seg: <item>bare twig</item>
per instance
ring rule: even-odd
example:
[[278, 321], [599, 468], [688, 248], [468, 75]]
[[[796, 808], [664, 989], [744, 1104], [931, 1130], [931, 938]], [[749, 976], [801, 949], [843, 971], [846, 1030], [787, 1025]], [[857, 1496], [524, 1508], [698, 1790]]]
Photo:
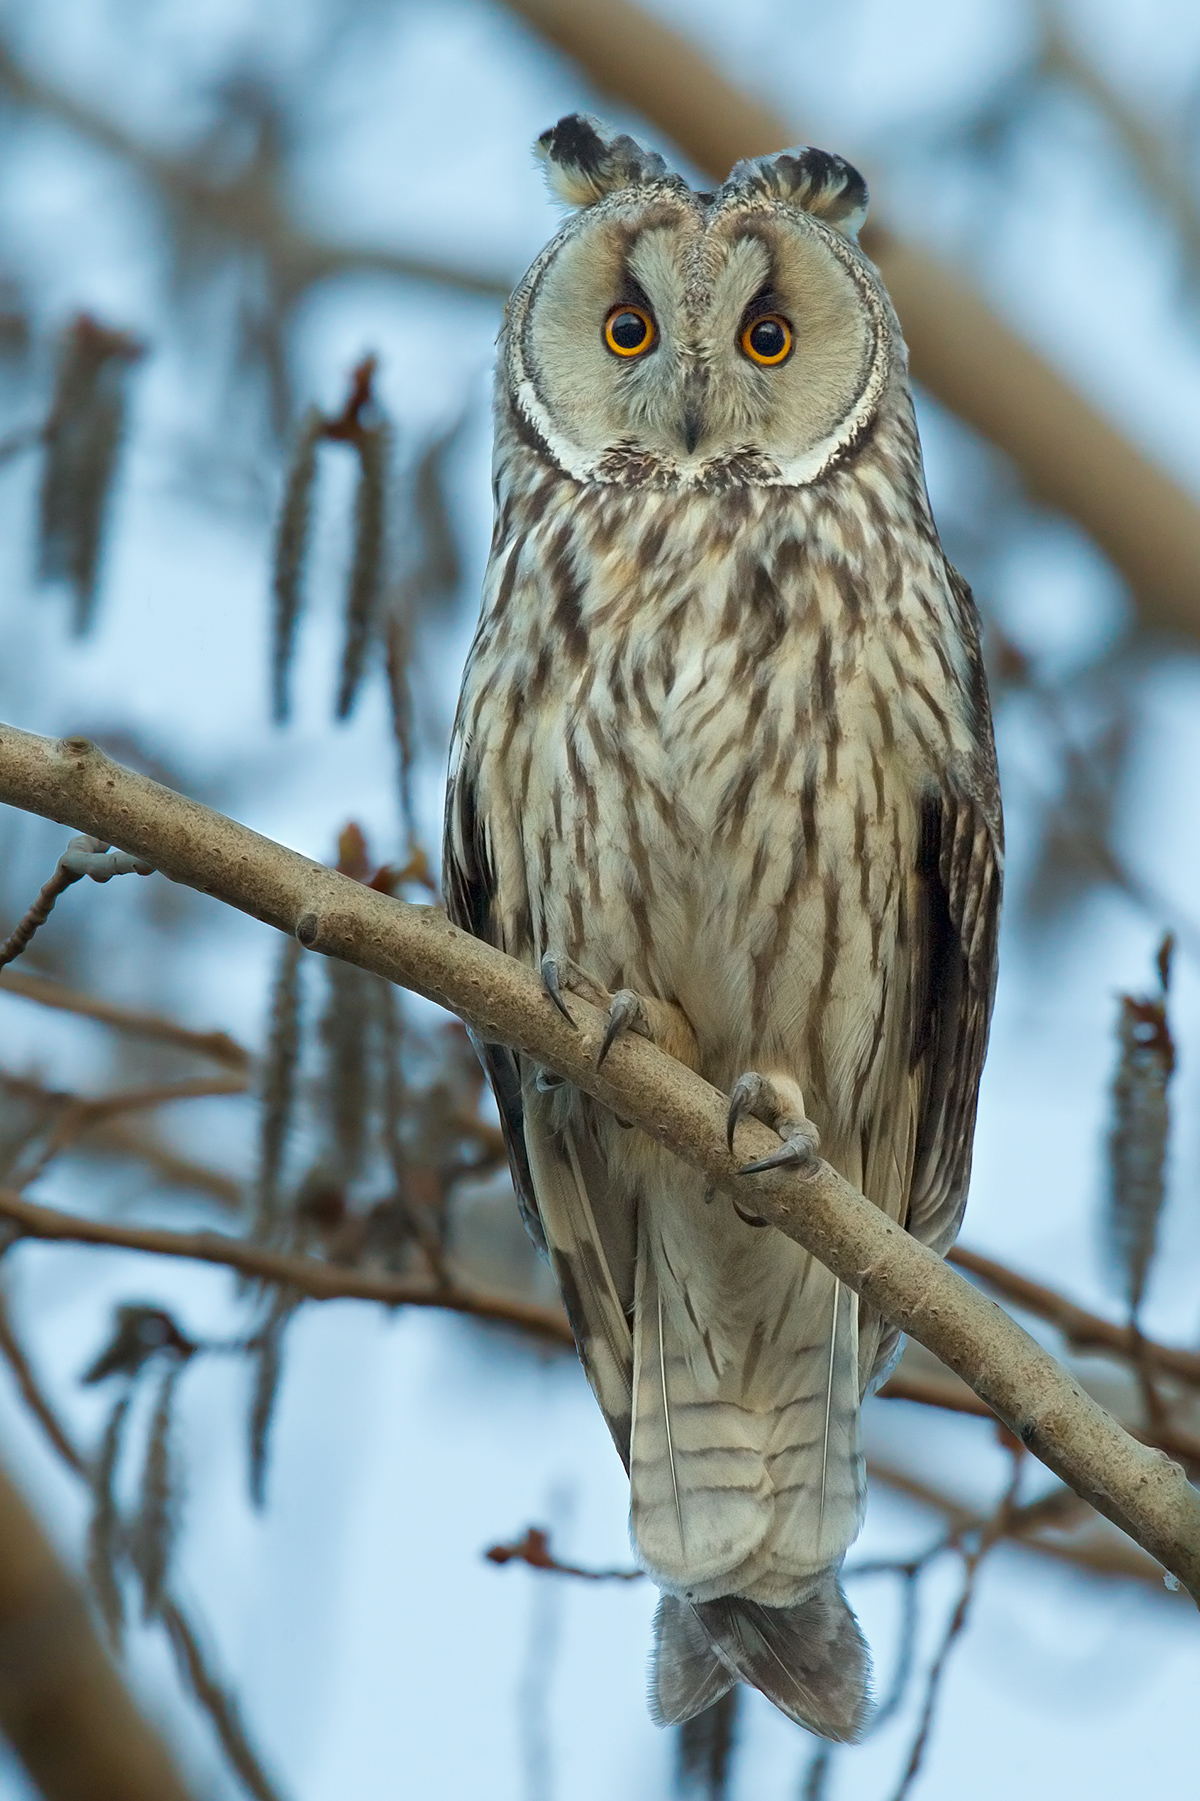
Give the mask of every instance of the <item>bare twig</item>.
[[640, 1581], [644, 1574], [642, 1570], [616, 1567], [598, 1570], [567, 1564], [554, 1557], [550, 1549], [549, 1533], [545, 1529], [529, 1526], [521, 1539], [510, 1543], [493, 1545], [482, 1554], [488, 1561], [501, 1566], [516, 1560], [536, 1569], [590, 1581]]
[[344, 244], [306, 234], [287, 214], [269, 172], [254, 162], [238, 180], [222, 185], [204, 180], [185, 157], [178, 160], [159, 154], [125, 132], [117, 123], [24, 67], [7, 47], [0, 46], [0, 84], [16, 102], [55, 120], [127, 164], [195, 222], [242, 249], [265, 257], [275, 270], [280, 291], [293, 298], [317, 281], [352, 269], [429, 282], [493, 298], [505, 299], [513, 283], [503, 274], [459, 270], [434, 260], [364, 245]]
[[188, 1233], [126, 1226], [83, 1218], [34, 1203], [17, 1193], [0, 1188], [0, 1218], [9, 1220], [20, 1236], [45, 1241], [71, 1242], [143, 1251], [148, 1254], [181, 1257], [226, 1267], [248, 1276], [294, 1288], [308, 1300], [356, 1298], [394, 1306], [435, 1307], [518, 1328], [549, 1343], [568, 1347], [574, 1343], [564, 1315], [557, 1309], [502, 1296], [328, 1264], [313, 1257], [276, 1252], [244, 1239], [211, 1232]]
[[223, 1171], [180, 1154], [158, 1138], [150, 1127], [142, 1128], [129, 1119], [117, 1118], [103, 1123], [89, 1133], [89, 1151], [137, 1161], [153, 1170], [157, 1183], [202, 1194], [228, 1210], [240, 1212], [244, 1204], [244, 1185]]
[[167, 1595], [161, 1604], [159, 1616], [168, 1635], [180, 1674], [212, 1723], [226, 1757], [254, 1801], [279, 1801], [279, 1792], [267, 1776], [250, 1744], [235, 1697], [213, 1674], [194, 1625], [175, 1599]]
[[[1063, 1486], [1044, 1501], [1017, 1511], [1010, 1525], [1009, 1539], [1016, 1547], [1066, 1563], [1097, 1577], [1135, 1579], [1163, 1597], [1172, 1593], [1164, 1586], [1162, 1566], [1100, 1519], [1070, 1490]], [[982, 1527], [985, 1517], [936, 1486], [872, 1457], [868, 1462], [868, 1478], [943, 1516], [959, 1533]], [[1084, 1538], [1046, 1537], [1047, 1531], [1065, 1532], [1077, 1518], [1092, 1523]]]
[[312, 862], [115, 763], [81, 738], [54, 742], [0, 726], [0, 799], [121, 841], [173, 879], [201, 889], [296, 935], [301, 943], [413, 988], [465, 1018], [485, 1040], [509, 1044], [600, 1100], [701, 1172], [742, 1210], [794, 1238], [889, 1321], [916, 1338], [973, 1387], [1028, 1449], [1154, 1556], [1200, 1598], [1200, 1499], [1177, 1464], [1135, 1442], [1020, 1326], [850, 1186], [832, 1167], [817, 1158], [811, 1173], [742, 1174], [746, 1161], [768, 1157], [779, 1141], [765, 1125], [743, 1121], [733, 1155], [726, 1144], [727, 1097], [637, 1035], [628, 1035], [597, 1068], [607, 1017], [582, 1001], [569, 1022], [550, 1005], [534, 971], [451, 926], [441, 911], [395, 900]]
[[196, 1077], [154, 1084], [92, 1099], [72, 1097], [64, 1108], [35, 1162], [20, 1177], [26, 1186], [39, 1177], [53, 1159], [67, 1150], [90, 1131], [128, 1113], [149, 1111], [174, 1102], [241, 1094], [247, 1091], [248, 1077], [231, 1073], [224, 1076]]
[[41, 888], [35, 900], [8, 938], [0, 946], [0, 969], [22, 954], [35, 934], [47, 920], [57, 900], [69, 887], [82, 878], [82, 872], [76, 873], [66, 868], [60, 859], [53, 874]]
[[982, 1561], [995, 1544], [1008, 1532], [1022, 1470], [1023, 1454], [1019, 1445], [1013, 1450], [1010, 1481], [994, 1513], [981, 1530], [973, 1547], [964, 1553], [964, 1578], [958, 1601], [928, 1675], [924, 1706], [906, 1770], [892, 1800], [905, 1801], [918, 1775], [931, 1730], [935, 1705], [950, 1653], [965, 1627]]
[[7, 1362], [26, 1406], [34, 1416], [55, 1452], [74, 1473], [86, 1479], [88, 1475], [87, 1463], [63, 1427], [55, 1411], [50, 1405], [12, 1328], [6, 1298], [0, 1293], [0, 1353]]
[[224, 1031], [202, 1032], [193, 1030], [169, 1019], [123, 1006], [100, 997], [81, 993], [40, 974], [4, 968], [0, 975], [0, 989], [50, 1008], [93, 1019], [124, 1033], [171, 1045], [240, 1070], [249, 1069], [250, 1057], [246, 1050]]
[[975, 1277], [1017, 1307], [1054, 1326], [1073, 1349], [1107, 1353], [1135, 1366], [1140, 1357], [1148, 1364], [1193, 1385], [1200, 1385], [1200, 1353], [1163, 1345], [1151, 1340], [1140, 1340], [1128, 1326], [1119, 1325], [1081, 1307], [1053, 1289], [1015, 1272], [1005, 1265], [960, 1245], [948, 1252], [948, 1261]]
[[60, 858], [50, 879], [44, 884], [34, 902], [12, 933], [0, 946], [0, 971], [22, 954], [35, 934], [48, 918], [57, 900], [64, 891], [85, 876], [102, 883], [116, 875], [128, 873], [151, 874], [151, 865], [120, 851], [111, 852], [107, 843], [86, 835], [73, 838]]

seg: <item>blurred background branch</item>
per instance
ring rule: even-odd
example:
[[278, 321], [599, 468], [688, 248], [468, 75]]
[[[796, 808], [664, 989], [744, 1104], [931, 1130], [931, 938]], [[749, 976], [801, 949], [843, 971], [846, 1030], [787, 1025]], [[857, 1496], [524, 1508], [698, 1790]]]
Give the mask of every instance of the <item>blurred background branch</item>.
[[165, 1748], [135, 1708], [96, 1637], [83, 1596], [68, 1575], [6, 1472], [0, 1472], [0, 1726], [45, 1801], [186, 1801], [190, 1792], [171, 1763]]

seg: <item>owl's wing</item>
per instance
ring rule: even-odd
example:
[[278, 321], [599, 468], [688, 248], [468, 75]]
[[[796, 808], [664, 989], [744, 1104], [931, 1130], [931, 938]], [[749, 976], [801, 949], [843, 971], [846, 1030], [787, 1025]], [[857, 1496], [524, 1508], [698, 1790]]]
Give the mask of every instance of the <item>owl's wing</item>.
[[[494, 909], [494, 888], [486, 842], [474, 797], [473, 786], [456, 757], [447, 791], [442, 877], [447, 913], [453, 924], [502, 949]], [[525, 1139], [521, 1077], [516, 1056], [507, 1046], [485, 1042], [473, 1031], [469, 1032], [495, 1097], [522, 1219], [534, 1243], [545, 1253], [546, 1241], [537, 1206]]]
[[[597, 1218], [593, 1197], [603, 1197], [605, 1186], [585, 1118], [555, 1125], [553, 1096], [537, 1092], [535, 1067], [505, 1047], [471, 1035], [495, 1095], [521, 1213], [532, 1239], [550, 1259], [584, 1368], [623, 1461], [629, 1466], [634, 1352], [628, 1319], [633, 1297], [633, 1246], [620, 1220]], [[465, 759], [455, 753], [448, 787], [443, 856], [443, 886], [448, 915], [454, 924], [498, 948], [506, 949], [486, 833]]]
[[913, 1234], [943, 1255], [957, 1234], [966, 1200], [978, 1090], [984, 1062], [996, 977], [1003, 848], [999, 786], [974, 604], [966, 583], [951, 569], [949, 574], [963, 634], [974, 663], [973, 699], [977, 750], [974, 766], [923, 801], [918, 868], [924, 912], [918, 923], [911, 1062], [917, 1090], [917, 1126], [908, 1225]]

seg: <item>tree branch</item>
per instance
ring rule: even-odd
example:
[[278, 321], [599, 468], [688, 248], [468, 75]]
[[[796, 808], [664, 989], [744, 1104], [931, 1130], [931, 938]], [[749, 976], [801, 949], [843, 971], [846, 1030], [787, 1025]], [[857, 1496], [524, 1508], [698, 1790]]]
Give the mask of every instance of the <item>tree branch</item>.
[[138, 1712], [98, 1641], [85, 1603], [11, 1480], [0, 1470], [0, 1724], [40, 1794], [49, 1801], [186, 1801], [189, 1794], [157, 1736]]
[[1055, 1326], [1074, 1349], [1106, 1352], [1132, 1364], [1150, 1365], [1193, 1385], [1200, 1385], [1200, 1353], [1143, 1339], [1129, 1327], [1116, 1324], [1077, 1305], [1059, 1292], [1011, 1270], [1008, 1266], [958, 1245], [948, 1255], [948, 1260], [986, 1284], [1019, 1308]]
[[889, 1320], [922, 1343], [973, 1387], [1025, 1446], [1095, 1507], [1136, 1539], [1200, 1600], [1200, 1499], [1177, 1464], [1134, 1441], [1017, 1323], [877, 1209], [822, 1160], [811, 1174], [776, 1171], [743, 1177], [740, 1166], [777, 1148], [776, 1136], [756, 1121], [741, 1122], [735, 1157], [725, 1143], [726, 1098], [636, 1034], [619, 1041], [600, 1070], [595, 1067], [606, 1016], [577, 998], [573, 1026], [552, 1007], [533, 971], [453, 927], [440, 910], [383, 896], [113, 762], [85, 739], [47, 740], [3, 725], [0, 729], [0, 799], [116, 843], [168, 875], [296, 936], [307, 948], [334, 955], [418, 992], [462, 1017], [486, 1040], [509, 1044], [581, 1088], [664, 1144], [746, 1210], [794, 1238]]
[[[270, 1782], [249, 1741], [234, 1697], [211, 1669], [197, 1629], [178, 1601], [168, 1592], [162, 1596], [159, 1614], [174, 1652], [179, 1673], [210, 1720], [231, 1765], [256, 1801], [279, 1801], [278, 1792]], [[0, 1354], [9, 1365], [23, 1400], [56, 1453], [70, 1470], [90, 1487], [94, 1476], [88, 1461], [72, 1439], [40, 1383], [11, 1324], [4, 1295], [0, 1294]], [[106, 1790], [96, 1801], [137, 1801], [134, 1792], [127, 1788]], [[83, 1791], [75, 1788], [63, 1801], [92, 1801]]]
[[[1163, 470], [1133, 446], [1041, 356], [1021, 340], [962, 278], [876, 221], [863, 232], [863, 245], [878, 265], [897, 309], [911, 353], [913, 372], [940, 400], [1014, 459], [1034, 497], [1074, 517], [1120, 569], [1133, 589], [1144, 624], [1200, 637], [1200, 504]], [[777, 150], [802, 138], [802, 130], [730, 83], [687, 38], [626, 0], [509, 0], [514, 10], [579, 63], [595, 84], [663, 129], [698, 166], [722, 181], [737, 160]]]
[[[114, 1222], [94, 1220], [32, 1202], [15, 1191], [0, 1189], [0, 1217], [18, 1229], [16, 1236], [47, 1242], [72, 1242], [200, 1261], [229, 1268], [247, 1276], [289, 1287], [311, 1300], [357, 1299], [393, 1306], [434, 1307], [514, 1327], [544, 1341], [570, 1348], [574, 1342], [564, 1314], [554, 1307], [542, 1307], [508, 1296], [471, 1290], [454, 1283], [439, 1284], [327, 1262], [308, 1255], [275, 1252], [243, 1238], [228, 1234], [126, 1226]], [[953, 1375], [907, 1370], [902, 1366], [879, 1391], [880, 1399], [903, 1401], [993, 1420], [998, 1417], [992, 1408]], [[1147, 1430], [1126, 1424], [1125, 1429], [1142, 1444], [1158, 1448], [1200, 1469], [1200, 1440], [1163, 1422]]]
[[254, 164], [243, 176], [224, 186], [201, 180], [185, 160], [167, 157], [128, 135], [117, 123], [23, 67], [8, 47], [0, 43], [0, 86], [18, 103], [54, 119], [122, 161], [155, 185], [169, 202], [241, 248], [263, 254], [276, 271], [285, 294], [293, 299], [316, 281], [351, 270], [430, 282], [493, 298], [506, 298], [512, 285], [503, 273], [489, 274], [456, 269], [429, 259], [367, 246], [344, 244], [307, 235], [287, 217], [268, 172]]
[[166, 1018], [126, 1007], [99, 997], [82, 993], [35, 972], [0, 969], [0, 992], [9, 992], [48, 1008], [87, 1017], [126, 1033], [164, 1043], [200, 1055], [241, 1071], [248, 1070], [250, 1063], [249, 1053], [224, 1031], [203, 1032], [192, 1030]]
[[[1020, 1548], [1067, 1563], [1098, 1576], [1134, 1579], [1169, 1599], [1171, 1592], [1163, 1583], [1161, 1566], [1127, 1538], [1117, 1536], [1069, 1490], [1058, 1490], [1042, 1501], [1018, 1512], [1010, 1529], [1011, 1540]], [[984, 1516], [941, 1490], [900, 1469], [873, 1458], [868, 1460], [868, 1478], [945, 1517], [952, 1529], [962, 1533], [982, 1527]], [[1068, 1530], [1070, 1522], [1061, 1518], [1063, 1500], [1067, 1498], [1091, 1525], [1092, 1534], [1104, 1533], [1103, 1542], [1078, 1542], [1041, 1536], [1046, 1530]]]
[[230, 1268], [246, 1276], [283, 1285], [312, 1300], [360, 1299], [392, 1306], [434, 1307], [509, 1325], [556, 1345], [574, 1346], [570, 1330], [562, 1311], [513, 1298], [338, 1265], [300, 1254], [276, 1252], [234, 1235], [206, 1231], [190, 1232], [128, 1226], [90, 1219], [35, 1203], [10, 1190], [0, 1189], [0, 1217], [17, 1228], [17, 1236], [48, 1242], [70, 1242], [194, 1260]]

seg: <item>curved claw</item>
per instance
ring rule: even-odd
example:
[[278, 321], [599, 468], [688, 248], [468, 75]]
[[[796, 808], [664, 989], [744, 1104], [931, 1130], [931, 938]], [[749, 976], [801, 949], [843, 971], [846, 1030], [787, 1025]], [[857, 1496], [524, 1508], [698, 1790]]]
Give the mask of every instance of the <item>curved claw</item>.
[[576, 1023], [566, 1004], [563, 994], [558, 961], [551, 954], [541, 958], [540, 971], [543, 987], [548, 997], [562, 1015], [573, 1027]]
[[649, 1029], [644, 1006], [639, 996], [631, 990], [621, 989], [613, 997], [609, 1006], [607, 1028], [596, 1061], [597, 1068], [603, 1065], [613, 1045], [622, 1034], [630, 1030], [649, 1036]]
[[734, 1136], [737, 1125], [744, 1115], [753, 1114], [760, 1101], [763, 1086], [762, 1078], [753, 1073], [741, 1075], [731, 1091], [726, 1123], [727, 1146], [732, 1156], [734, 1148]]
[[778, 1150], [761, 1159], [740, 1168], [737, 1173], [744, 1176], [761, 1173], [779, 1168], [814, 1168], [817, 1162], [815, 1130], [810, 1126], [796, 1126], [786, 1130], [783, 1135], [784, 1141]]

